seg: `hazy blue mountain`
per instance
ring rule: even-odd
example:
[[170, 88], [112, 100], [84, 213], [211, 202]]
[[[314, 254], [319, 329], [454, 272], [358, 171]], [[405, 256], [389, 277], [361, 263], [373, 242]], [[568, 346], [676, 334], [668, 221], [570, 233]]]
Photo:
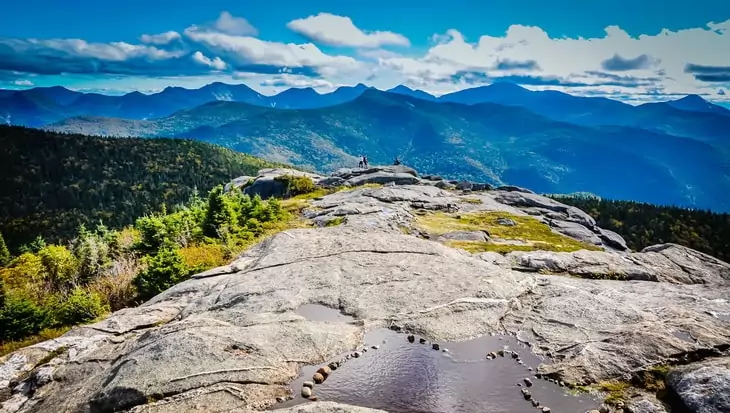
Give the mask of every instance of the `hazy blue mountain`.
[[686, 111], [708, 113], [717, 114], [725, 116], [730, 116], [730, 109], [711, 103], [697, 95], [688, 95], [683, 98], [667, 102], [653, 103], [648, 103], [643, 106], [654, 105], [667, 105], [680, 110]]
[[[83, 94], [62, 88], [37, 88], [24, 91], [0, 93], [0, 120], [9, 123], [31, 126], [41, 126], [77, 116], [121, 118], [139, 120], [161, 118], [211, 102], [226, 101], [247, 103], [251, 105], [281, 109], [312, 109], [339, 105], [356, 99], [369, 88], [363, 85], [341, 87], [330, 93], [320, 93], [311, 88], [291, 88], [273, 96], [265, 96], [244, 85], [230, 85], [222, 83], [213, 83], [198, 89], [170, 87], [156, 94], [147, 95], [136, 92], [121, 96], [109, 96], [98, 94]], [[425, 92], [400, 86], [390, 89], [390, 93], [431, 101], [457, 103], [468, 105], [487, 103], [521, 107], [554, 120], [586, 126], [623, 126], [679, 136], [689, 137], [730, 146], [730, 110], [710, 103], [696, 96], [691, 96], [675, 101], [634, 106], [606, 98], [576, 96], [556, 91], [531, 91], [513, 83], [498, 82], [491, 85], [467, 89], [437, 98]]]
[[707, 142], [627, 127], [588, 127], [557, 121], [534, 113], [524, 108], [486, 103], [471, 105], [428, 101], [398, 94], [367, 90], [355, 100], [331, 107], [306, 110], [282, 110], [232, 102], [214, 102], [155, 121], [135, 121], [112, 119], [71, 119], [54, 126], [54, 130], [118, 135], [165, 136], [187, 137], [211, 142], [273, 160], [328, 171], [339, 167], [355, 165], [357, 154], [367, 154], [372, 163], [390, 163], [396, 156], [420, 170], [452, 177], [484, 181], [496, 184], [510, 183], [549, 193], [593, 192], [603, 197], [708, 208], [724, 211], [730, 211], [730, 157], [726, 152]]
[[390, 89], [386, 92], [393, 93], [418, 98], [420, 99], [433, 101], [438, 99], [436, 97], [430, 94], [420, 90], [414, 90], [404, 85], [400, 85]]
[[341, 104], [355, 99], [361, 95], [368, 87], [362, 84], [354, 86], [342, 86], [329, 93], [321, 94], [312, 88], [291, 88], [283, 91], [276, 95], [269, 97], [270, 106], [280, 109], [310, 109], [319, 108]]
[[[490, 103], [522, 107], [555, 120], [588, 126], [624, 126], [662, 133], [699, 139], [709, 141], [718, 141], [730, 146], [730, 119], [720, 112], [724, 109], [713, 104], [716, 108], [711, 111], [687, 110], [675, 107], [675, 105], [697, 107], [702, 105], [687, 105], [686, 102], [670, 104], [649, 104], [634, 106], [606, 98], [576, 96], [557, 91], [531, 91], [515, 84], [503, 82], [499, 82], [491, 85], [464, 90], [442, 96], [439, 101], [467, 104]], [[690, 103], [696, 100], [690, 97]]]

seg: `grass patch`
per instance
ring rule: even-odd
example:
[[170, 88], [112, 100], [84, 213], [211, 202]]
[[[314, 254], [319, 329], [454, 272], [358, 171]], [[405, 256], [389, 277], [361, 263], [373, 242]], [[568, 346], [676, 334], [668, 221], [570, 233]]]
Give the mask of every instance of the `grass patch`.
[[182, 248], [179, 251], [185, 265], [197, 272], [204, 271], [208, 269], [213, 268], [227, 264], [226, 253], [224, 246], [217, 244], [202, 244], [200, 245], [190, 246]]
[[479, 199], [473, 198], [460, 198], [460, 202], [464, 203], [475, 204], [483, 204], [483, 201]]
[[331, 227], [338, 226], [344, 223], [345, 221], [345, 217], [337, 217], [327, 222], [325, 226], [327, 227]]
[[627, 398], [626, 393], [630, 386], [630, 384], [626, 382], [602, 382], [598, 383], [596, 387], [600, 390], [607, 393], [605, 400], [606, 404], [616, 404], [619, 402], [625, 402]]
[[[479, 212], [467, 214], [457, 214], [435, 213], [418, 217], [418, 225], [424, 230], [436, 235], [454, 231], [470, 231], [485, 230], [494, 238], [523, 242], [530, 245], [514, 245], [489, 242], [453, 241], [446, 243], [452, 247], [464, 249], [472, 253], [481, 252], [497, 252], [503, 254], [515, 251], [532, 251], [539, 250], [561, 252], [571, 252], [583, 249], [592, 250], [601, 250], [596, 246], [580, 242], [552, 231], [550, 227], [529, 216], [517, 216], [503, 212]], [[498, 225], [497, 220], [502, 219], [511, 219], [518, 225], [512, 226]]]
[[37, 335], [31, 336], [21, 340], [7, 342], [0, 344], [0, 357], [26, 347], [59, 337], [69, 331], [72, 327], [64, 327], [60, 328], [45, 329]]

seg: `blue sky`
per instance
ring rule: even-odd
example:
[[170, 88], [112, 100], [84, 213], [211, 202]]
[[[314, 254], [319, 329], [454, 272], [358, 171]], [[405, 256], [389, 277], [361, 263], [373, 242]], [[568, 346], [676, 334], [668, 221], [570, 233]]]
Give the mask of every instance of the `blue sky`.
[[164, 0], [26, 0], [5, 3], [0, 14], [0, 88], [60, 85], [81, 90], [121, 93], [133, 90], [152, 92], [174, 84], [194, 88], [213, 81], [244, 83], [264, 93], [274, 93], [288, 87], [310, 86], [325, 91], [341, 85], [364, 83], [385, 89], [401, 83], [438, 94], [506, 79], [515, 81], [533, 89], [556, 89], [584, 95], [602, 95], [630, 101], [661, 100], [695, 92], [717, 101], [730, 100], [730, 21], [730, 0], [661, 1], [643, 0], [600, 2], [580, 0], [454, 0], [446, 2], [430, 0], [306, 1], [210, 0], [197, 2]]

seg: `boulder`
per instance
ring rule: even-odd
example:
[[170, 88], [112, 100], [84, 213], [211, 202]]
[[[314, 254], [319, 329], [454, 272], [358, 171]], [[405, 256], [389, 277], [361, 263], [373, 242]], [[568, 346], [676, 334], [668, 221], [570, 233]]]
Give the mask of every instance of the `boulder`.
[[547, 222], [549, 226], [553, 228], [554, 231], [585, 243], [596, 245], [602, 245], [603, 243], [600, 237], [594, 232], [582, 225], [574, 222], [555, 220], [548, 219]]
[[618, 234], [612, 231], [600, 228], [598, 228], [598, 233], [604, 245], [612, 249], [620, 251], [627, 251], [630, 249], [627, 245], [625, 240]]
[[667, 377], [667, 383], [672, 391], [679, 397], [687, 408], [692, 412], [711, 413], [723, 413], [730, 412], [730, 356], [718, 359], [710, 359], [673, 369]]
[[460, 190], [469, 191], [471, 191], [473, 188], [473, 183], [468, 181], [460, 181], [456, 184], [456, 188]]
[[351, 178], [346, 181], [350, 186], [358, 186], [368, 184], [386, 184], [392, 182], [397, 185], [411, 185], [420, 183], [420, 179], [417, 177], [407, 173], [395, 173], [380, 171], [356, 176]]
[[489, 236], [488, 232], [484, 231], [454, 231], [443, 234], [439, 237], [439, 241], [474, 241], [485, 242], [489, 240]]
[[348, 185], [345, 179], [341, 177], [335, 176], [331, 176], [322, 179], [317, 182], [317, 185], [324, 188], [337, 188]]
[[522, 193], [535, 194], [534, 192], [528, 189], [517, 186], [509, 185], [505, 185], [497, 187], [497, 190], [501, 191], [512, 192], [518, 192]]
[[[276, 179], [285, 175], [309, 177], [316, 185], [322, 178], [321, 176], [296, 170], [283, 168], [269, 168], [260, 170], [257, 177], [253, 178], [253, 181], [243, 186], [243, 193], [252, 196], [258, 195], [263, 199], [267, 199], [273, 197], [283, 198], [288, 196], [287, 182]], [[241, 177], [235, 179], [226, 186], [237, 186], [236, 182], [242, 182], [243, 179], [248, 178], [247, 183], [252, 179], [249, 177]]]
[[234, 188], [242, 188], [248, 185], [254, 181], [256, 177], [246, 176], [241, 176], [234, 179], [228, 183], [224, 187], [224, 191], [227, 192], [231, 191]]

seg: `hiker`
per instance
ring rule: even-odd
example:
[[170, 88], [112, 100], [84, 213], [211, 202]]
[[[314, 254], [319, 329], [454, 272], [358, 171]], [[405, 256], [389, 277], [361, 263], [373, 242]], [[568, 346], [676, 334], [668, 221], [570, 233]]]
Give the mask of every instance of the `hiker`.
[[393, 165], [401, 165], [401, 162], [398, 157], [396, 157]]
[[368, 161], [367, 156], [363, 156], [363, 161], [365, 169], [366, 168], [368, 168]]
[[359, 168], [361, 168], [362, 169], [364, 165], [364, 158], [362, 155], [359, 160]]

